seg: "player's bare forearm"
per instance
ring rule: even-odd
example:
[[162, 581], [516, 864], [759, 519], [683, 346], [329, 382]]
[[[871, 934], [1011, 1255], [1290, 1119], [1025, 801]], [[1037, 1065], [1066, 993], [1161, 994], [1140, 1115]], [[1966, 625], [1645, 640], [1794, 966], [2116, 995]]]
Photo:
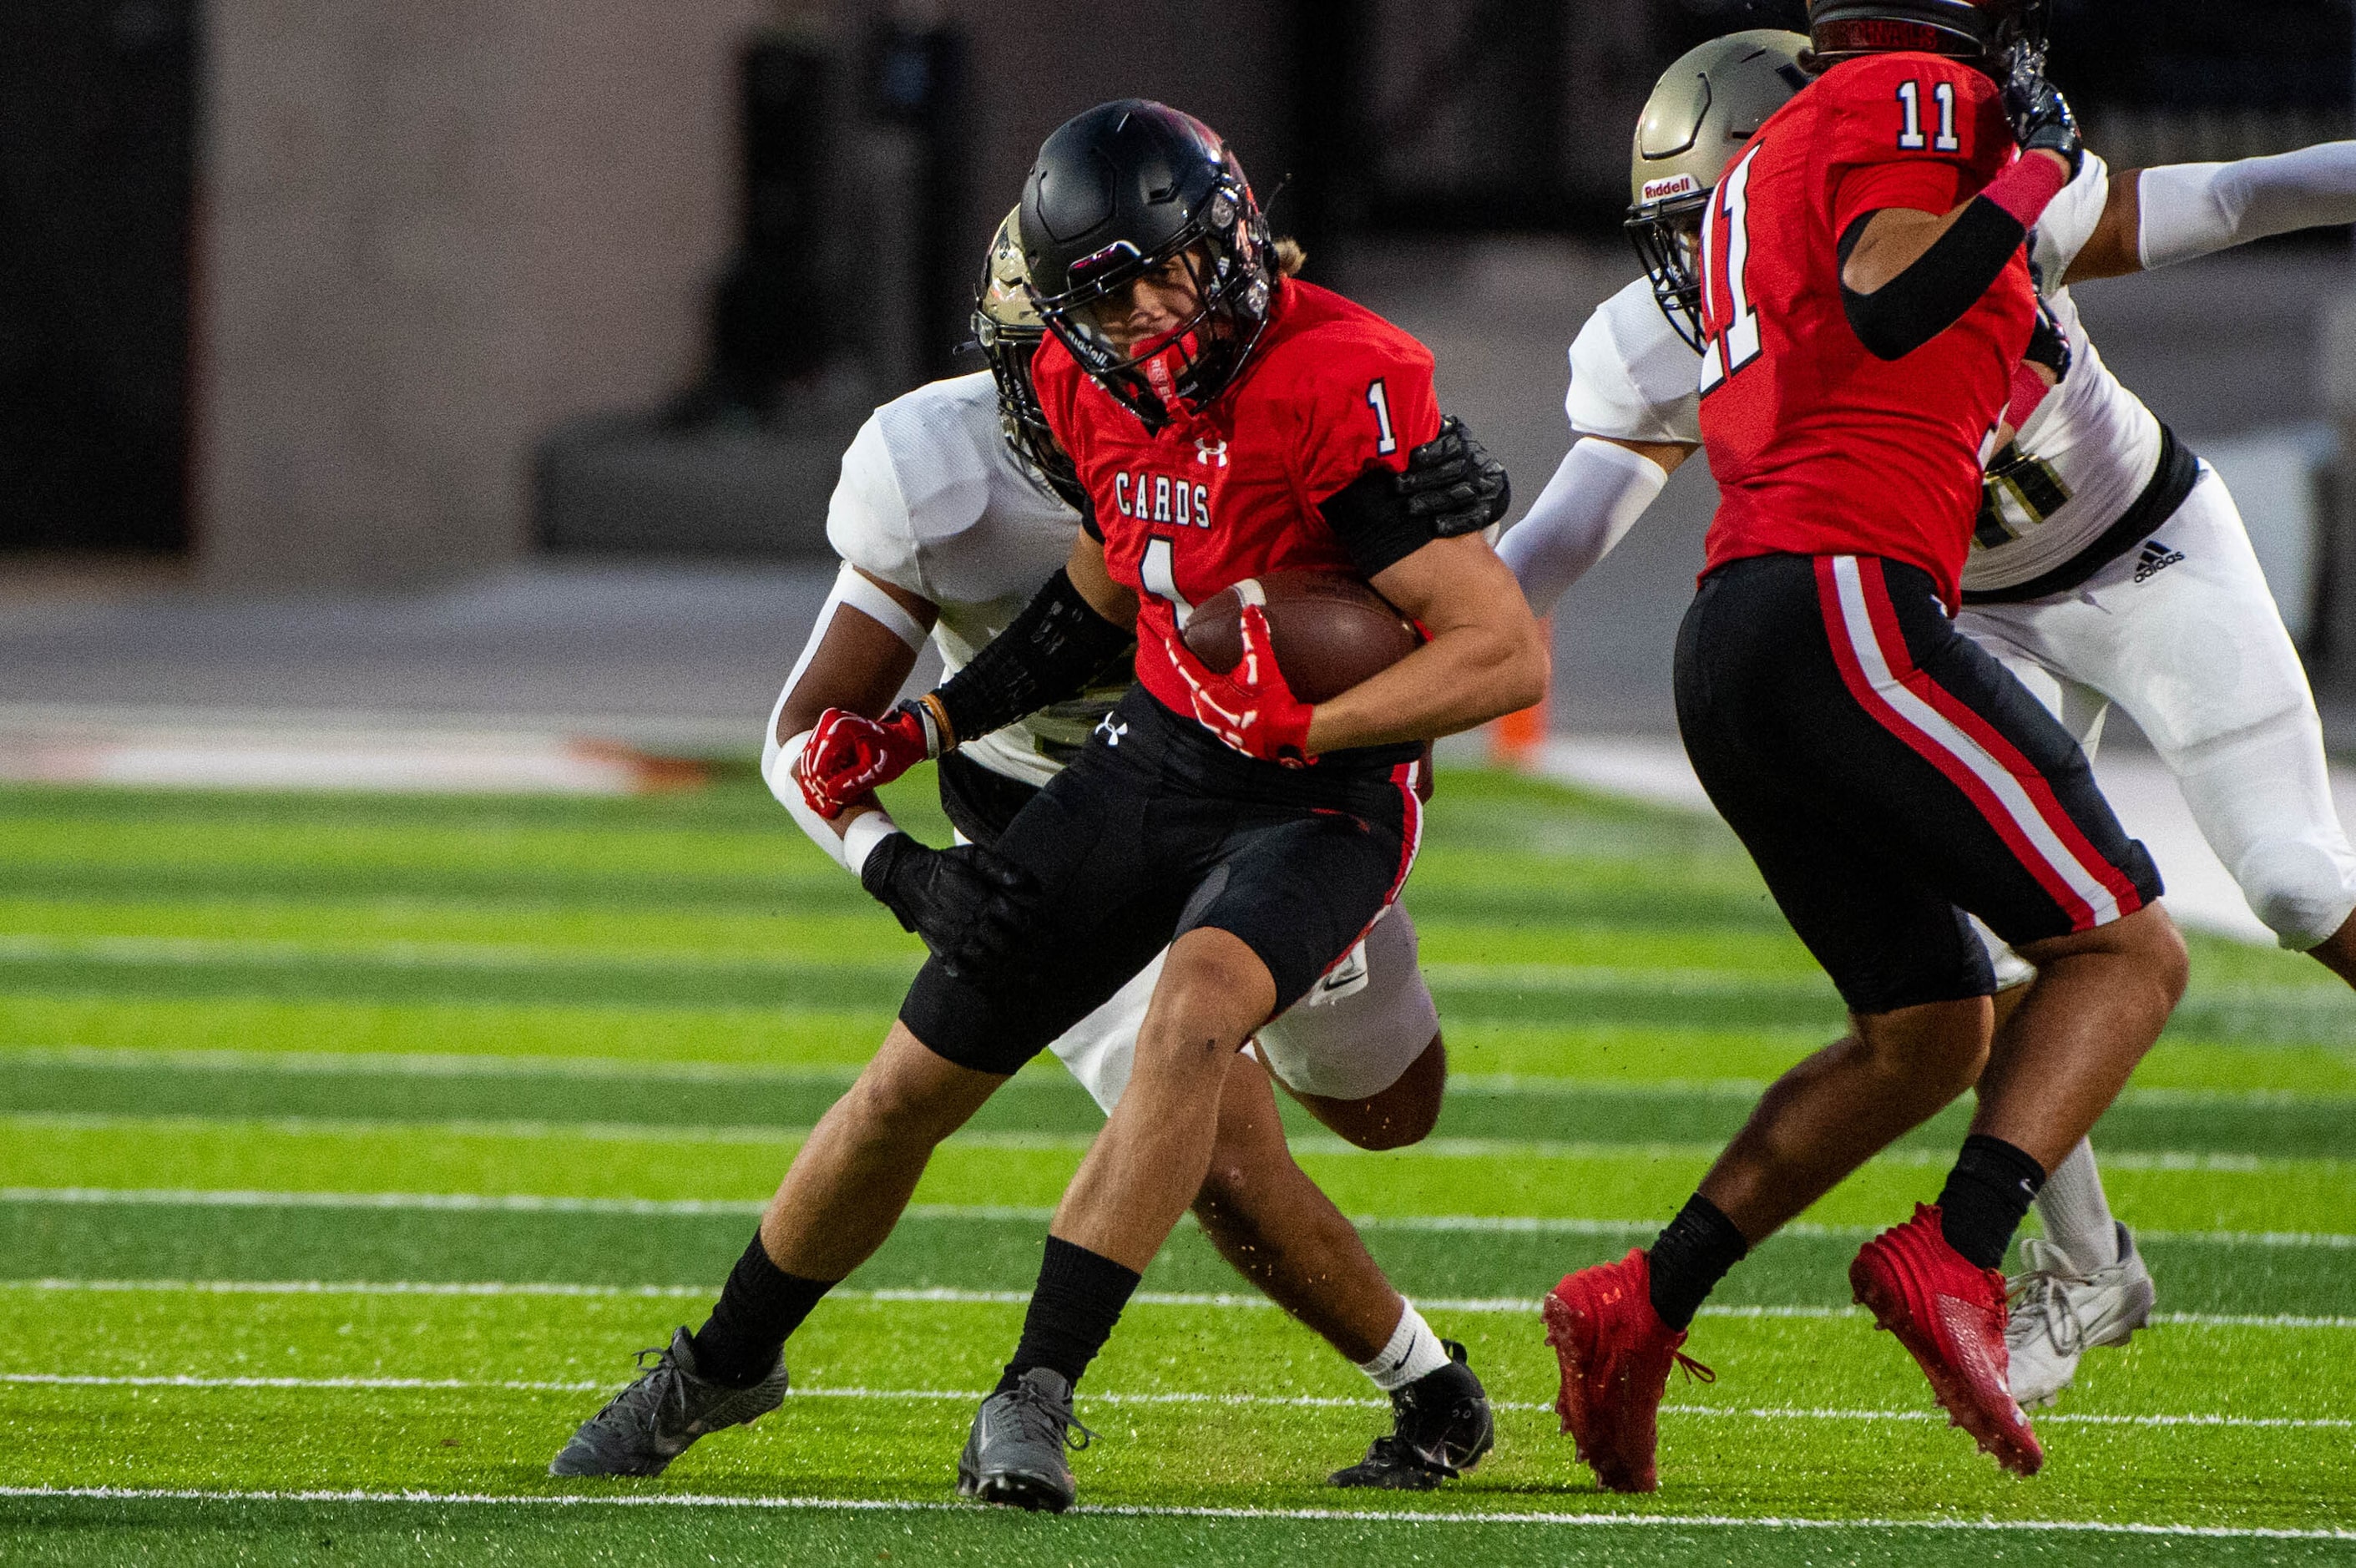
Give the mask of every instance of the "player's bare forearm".
[[1662, 469], [1665, 475], [1673, 475], [1684, 463], [1700, 449], [1697, 446], [1682, 443], [1664, 443], [1645, 442], [1612, 437], [1596, 437], [1610, 444], [1625, 449], [1654, 463]]
[[2141, 170], [2128, 170], [2111, 177], [2104, 211], [2091, 237], [2070, 264], [2063, 282], [2070, 285], [2097, 279], [2127, 275], [2143, 270], [2139, 239], [2141, 225]]
[[[844, 604], [814, 634], [815, 639], [777, 710], [774, 739], [780, 747], [812, 729], [828, 708], [838, 708], [873, 718], [884, 713], [914, 668], [917, 653], [899, 634], [854, 605]], [[938, 617], [933, 603], [861, 571], [859, 575], [890, 598], [921, 628], [929, 629]], [[801, 820], [807, 832], [828, 832], [841, 840], [853, 821], [876, 808], [872, 796], [831, 819], [811, 816]]]
[[1139, 607], [1135, 594], [1114, 580], [1108, 573], [1102, 542], [1083, 531], [1076, 537], [1066, 564], [1066, 574], [1081, 596], [1096, 613], [1118, 626], [1131, 627], [1135, 623]]
[[[1900, 208], [1886, 209], [1872, 215], [1843, 264], [1841, 281], [1846, 288], [1862, 296], [1876, 294], [1905, 274], [1954, 227], [1978, 199], [1976, 195], [1943, 214]], [[2067, 162], [2055, 154], [2040, 150], [2025, 156], [2046, 158], [2067, 172]]]
[[[779, 710], [776, 737], [781, 743], [812, 727], [824, 711], [834, 707], [875, 718], [886, 710], [913, 669], [917, 654], [895, 633], [853, 606], [843, 606], [834, 614]], [[933, 603], [863, 572], [860, 573], [908, 614], [920, 627], [929, 630], [938, 615]]]
[[1374, 577], [1373, 585], [1402, 611], [1423, 624], [1431, 639], [1406, 659], [1313, 710], [1308, 738], [1312, 753], [1439, 738], [1536, 704], [1545, 694], [1549, 660], [1546, 639], [1510, 571], [1480, 535], [1436, 541]]

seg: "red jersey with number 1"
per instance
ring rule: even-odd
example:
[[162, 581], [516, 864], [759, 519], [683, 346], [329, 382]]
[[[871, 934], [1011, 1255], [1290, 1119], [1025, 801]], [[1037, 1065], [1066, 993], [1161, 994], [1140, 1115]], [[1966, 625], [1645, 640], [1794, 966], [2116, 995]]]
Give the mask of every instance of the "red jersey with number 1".
[[1342, 296], [1296, 279], [1283, 284], [1270, 321], [1238, 379], [1202, 414], [1174, 403], [1171, 421], [1157, 434], [1096, 384], [1052, 336], [1036, 350], [1033, 373], [1044, 413], [1089, 496], [1111, 577], [1140, 595], [1138, 679], [1163, 705], [1191, 716], [1191, 693], [1170, 655], [1184, 616], [1230, 585], [1271, 572], [1301, 570], [1355, 576], [1350, 557], [1318, 508], [1375, 465], [1402, 471], [1412, 448], [1436, 437], [1440, 424], [1430, 353], [1409, 334]]
[[1705, 294], [1709, 342], [1702, 371], [1701, 430], [1722, 500], [1708, 539], [1708, 567], [1765, 553], [1880, 555], [1929, 571], [1953, 605], [1982, 492], [1984, 469], [2037, 308], [2024, 252], [1960, 321], [1908, 357], [1887, 362], [1869, 354], [1847, 322], [1840, 287], [1840, 239], [1861, 216], [1893, 207], [1943, 214], [1974, 196], [2017, 155], [1995, 83], [1976, 70], [1927, 53], [1897, 53], [1845, 62], [1808, 87], [1765, 124], [1719, 182], [1704, 228]]

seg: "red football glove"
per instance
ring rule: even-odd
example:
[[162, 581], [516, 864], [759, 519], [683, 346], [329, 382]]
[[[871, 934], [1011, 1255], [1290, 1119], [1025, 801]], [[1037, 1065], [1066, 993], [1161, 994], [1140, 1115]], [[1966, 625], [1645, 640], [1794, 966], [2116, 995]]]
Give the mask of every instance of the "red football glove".
[[811, 811], [830, 821], [882, 785], [889, 783], [934, 754], [929, 728], [909, 705], [903, 704], [878, 721], [839, 708], [828, 708], [820, 716], [795, 764], [792, 774]]
[[1247, 604], [1240, 614], [1241, 654], [1233, 671], [1221, 675], [1197, 660], [1181, 639], [1171, 645], [1176, 667], [1191, 689], [1194, 715], [1230, 747], [1253, 757], [1291, 768], [1304, 768], [1316, 762], [1306, 747], [1312, 706], [1299, 700], [1290, 689], [1273, 654], [1271, 635], [1263, 607]]

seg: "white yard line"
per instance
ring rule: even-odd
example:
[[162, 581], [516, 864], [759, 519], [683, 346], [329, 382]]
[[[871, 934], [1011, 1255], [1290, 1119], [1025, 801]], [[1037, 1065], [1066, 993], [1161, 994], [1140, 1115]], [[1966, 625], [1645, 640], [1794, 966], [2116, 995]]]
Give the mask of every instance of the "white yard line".
[[[1766, 1516], [1459, 1511], [1079, 1505], [1065, 1517], [1153, 1518], [1454, 1526], [1515, 1525], [1784, 1531], [1922, 1530], [1977, 1533], [2060, 1533], [2233, 1540], [2356, 1541], [2356, 1530], [2093, 1520], [1877, 1518], [1845, 1520]], [[661, 1494], [517, 1496], [501, 1494], [353, 1490], [267, 1490], [43, 1487], [0, 1487], [0, 1497], [271, 1503], [379, 1503], [430, 1506], [701, 1508], [880, 1513], [982, 1511], [986, 1505], [925, 1500]]]
[[[413, 1122], [313, 1117], [155, 1117], [115, 1113], [35, 1112], [0, 1116], [0, 1127], [70, 1132], [213, 1134], [261, 1132], [294, 1136], [388, 1134], [584, 1141], [784, 1145], [798, 1144], [809, 1129], [783, 1126], [674, 1125], [587, 1122], [454, 1120]], [[1722, 1150], [1719, 1143], [1622, 1143], [1449, 1137], [1428, 1139], [1408, 1150], [1369, 1152], [1330, 1135], [1307, 1134], [1290, 1140], [1296, 1152], [1317, 1155], [1458, 1159], [1711, 1160]], [[2248, 1155], [2158, 1151], [2104, 1153], [2101, 1163], [2109, 1171], [2177, 1171], [2252, 1175], [2295, 1167], [2335, 1170], [2352, 1162], [2337, 1157], [2305, 1155], [2278, 1160]], [[1094, 1134], [960, 1131], [948, 1140], [955, 1146], [1017, 1151], [1084, 1153]], [[1951, 1152], [1935, 1148], [1886, 1150], [1869, 1163], [1894, 1167], [1944, 1167], [1954, 1159]]]
[[[596, 1382], [356, 1377], [314, 1378], [234, 1376], [0, 1373], [0, 1385], [342, 1391], [488, 1391], [581, 1393], [611, 1392], [620, 1385]], [[2173, 1428], [2340, 1430], [2356, 1428], [2356, 1418], [2235, 1417], [2219, 1414], [2109, 1414], [2045, 1413], [2037, 1423]], [[1387, 1399], [1322, 1396], [1279, 1396], [1182, 1391], [1140, 1393], [1088, 1391], [1085, 1402], [1118, 1406], [1209, 1405], [1302, 1409], [1388, 1409]], [[1663, 1414], [1719, 1419], [1863, 1423], [1932, 1423], [1944, 1418], [1931, 1409], [1882, 1411], [1793, 1407], [1729, 1407], [1670, 1403], [1662, 1407]], [[894, 1390], [861, 1387], [796, 1387], [788, 1397], [893, 1402], [980, 1402], [988, 1390]], [[1523, 1412], [1551, 1412], [1553, 1403], [1497, 1401], [1493, 1408]]]
[[[701, 1084], [847, 1087], [857, 1076], [857, 1067], [784, 1067], [552, 1056], [65, 1047], [0, 1045], [0, 1069], [28, 1066], [144, 1072], [162, 1068], [188, 1072], [315, 1077], [549, 1079]], [[1571, 1100], [1590, 1096], [1753, 1102], [1769, 1086], [1767, 1080], [1748, 1079], [1628, 1080], [1536, 1075], [1451, 1073], [1448, 1092], [1463, 1097]], [[2130, 1087], [2119, 1096], [2121, 1103], [2191, 1107], [2212, 1105], [2287, 1108], [2356, 1099], [2347, 1095], [2313, 1096], [2287, 1090]], [[1055, 1071], [1043, 1069], [1022, 1084], [1033, 1090], [1053, 1085], [1076, 1095], [1081, 1090]], [[1816, 1029], [1803, 1027], [1792, 1032], [1813, 1042], [1820, 1036]]]
[[[518, 1282], [384, 1282], [191, 1280], [87, 1280], [51, 1278], [0, 1282], [0, 1290], [60, 1293], [359, 1295], [479, 1297], [555, 1297], [711, 1300], [715, 1287]], [[1028, 1303], [1029, 1292], [926, 1288], [835, 1289], [827, 1299], [834, 1301], [949, 1305], [1018, 1305]], [[2297, 1330], [2356, 1330], [2356, 1316], [2155, 1313], [2152, 1323], [2196, 1327]], [[1180, 1308], [1271, 1310], [1274, 1304], [1257, 1294], [1138, 1292], [1132, 1305]], [[1739, 1320], [1829, 1319], [1863, 1316], [1855, 1306], [1778, 1305], [1703, 1306], [1699, 1316]], [[1416, 1305], [1430, 1311], [1497, 1315], [1537, 1314], [1540, 1304], [1536, 1298], [1448, 1298], [1418, 1296]]]
[[[152, 1206], [242, 1208], [302, 1208], [540, 1213], [694, 1218], [754, 1216], [765, 1208], [759, 1199], [657, 1199], [524, 1194], [318, 1192], [246, 1189], [0, 1187], [0, 1203], [75, 1206]], [[1530, 1234], [1612, 1238], [1648, 1235], [1659, 1229], [1660, 1220], [1444, 1215], [1355, 1217], [1351, 1223], [1360, 1230], [1414, 1233]], [[2138, 1230], [2137, 1241], [2286, 1249], [2356, 1250], [2356, 1234], [2283, 1231], [2185, 1231]], [[908, 1219], [946, 1222], [1045, 1222], [1052, 1208], [1014, 1206], [914, 1205], [905, 1212]], [[1876, 1233], [1876, 1227], [1800, 1224], [1786, 1225], [1779, 1234], [1809, 1239], [1861, 1240]]]

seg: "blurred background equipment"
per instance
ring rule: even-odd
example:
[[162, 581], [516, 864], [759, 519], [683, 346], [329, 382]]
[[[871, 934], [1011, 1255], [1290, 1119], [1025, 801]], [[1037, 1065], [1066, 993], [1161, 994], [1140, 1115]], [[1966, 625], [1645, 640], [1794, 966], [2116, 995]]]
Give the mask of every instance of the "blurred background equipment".
[[14, 0], [0, 10], [0, 549], [177, 553], [189, 542], [186, 485], [196, 58], [191, 0]]

